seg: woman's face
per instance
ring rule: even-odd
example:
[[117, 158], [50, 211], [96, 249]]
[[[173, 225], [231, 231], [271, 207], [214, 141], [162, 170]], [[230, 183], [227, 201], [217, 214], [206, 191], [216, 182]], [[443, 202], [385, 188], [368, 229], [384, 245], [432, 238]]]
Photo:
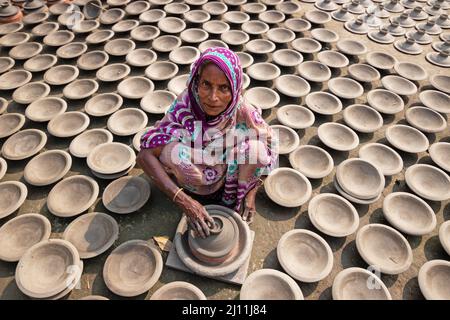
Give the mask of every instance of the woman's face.
[[224, 111], [232, 100], [232, 91], [228, 79], [222, 70], [214, 64], [210, 63], [203, 68], [201, 73], [198, 88], [198, 94], [203, 109], [208, 116], [216, 116]]

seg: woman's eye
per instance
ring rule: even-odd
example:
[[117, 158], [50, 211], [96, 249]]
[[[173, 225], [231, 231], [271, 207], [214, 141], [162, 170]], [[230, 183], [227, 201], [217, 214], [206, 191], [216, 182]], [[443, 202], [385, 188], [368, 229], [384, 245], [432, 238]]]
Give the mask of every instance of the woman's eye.
[[228, 92], [230, 90], [228, 86], [222, 86], [221, 89], [223, 92]]

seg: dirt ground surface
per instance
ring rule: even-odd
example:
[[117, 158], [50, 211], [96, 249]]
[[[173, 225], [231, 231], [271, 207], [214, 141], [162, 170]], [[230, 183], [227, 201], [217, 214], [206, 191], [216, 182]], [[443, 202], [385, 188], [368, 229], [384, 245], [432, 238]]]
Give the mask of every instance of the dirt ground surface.
[[[283, 271], [277, 259], [276, 249], [278, 241], [285, 232], [294, 229], [307, 229], [318, 233], [328, 242], [332, 249], [334, 257], [333, 269], [325, 279], [315, 283], [298, 283], [306, 299], [332, 299], [331, 290], [334, 278], [341, 270], [351, 267], [368, 267], [357, 252], [355, 241], [356, 233], [344, 238], [334, 238], [323, 234], [312, 226], [307, 214], [308, 202], [298, 208], [284, 208], [273, 203], [265, 194], [264, 188], [260, 188], [256, 201], [258, 213], [251, 228], [256, 233], [248, 273], [264, 268], [271, 268]], [[147, 204], [137, 212], [127, 215], [110, 214], [119, 222], [119, 238], [108, 251], [97, 257], [84, 261], [84, 269], [80, 288], [75, 289], [64, 299], [77, 299], [91, 294], [102, 295], [111, 299], [126, 299], [110, 292], [103, 281], [102, 271], [105, 260], [114, 248], [126, 241], [134, 239], [150, 240], [155, 236], [167, 236], [172, 240], [182, 212], [152, 184], [151, 197]], [[450, 260], [439, 242], [438, 229], [442, 222], [450, 219], [450, 202], [437, 202], [427, 201], [436, 213], [437, 225], [433, 232], [425, 236], [405, 236], [413, 249], [413, 263], [407, 271], [395, 276], [382, 275], [382, 279], [394, 299], [425, 299], [420, 291], [417, 278], [420, 267], [426, 262], [433, 259]], [[322, 147], [331, 154], [336, 165], [349, 158], [358, 157], [358, 149], [368, 142], [381, 142], [387, 144], [385, 129], [394, 124], [405, 124], [404, 111], [392, 116], [383, 115], [384, 126], [374, 134], [358, 134], [361, 144], [350, 152], [333, 151], [322, 144], [317, 135], [317, 127], [324, 122], [343, 122], [341, 112], [333, 116], [321, 116], [316, 114], [316, 121], [312, 127], [297, 131], [302, 145], [310, 144]], [[416, 163], [433, 163], [428, 153], [410, 154], [399, 151], [404, 161], [404, 169], [397, 175], [386, 178], [386, 186], [380, 200], [370, 205], [355, 205], [360, 217], [360, 227], [372, 223], [389, 224], [383, 216], [382, 207], [384, 196], [396, 191], [412, 192], [406, 185], [404, 175], [406, 169]], [[240, 287], [164, 267], [160, 280], [147, 292], [131, 299], [149, 299], [154, 292], [163, 285], [173, 281], [187, 281], [199, 287], [209, 299], [238, 299]], [[432, 51], [431, 45], [423, 46], [425, 52], [415, 57], [398, 52], [392, 45], [382, 45], [372, 42], [364, 35], [355, 35], [345, 30], [342, 23], [332, 20], [324, 26], [338, 33], [341, 39], [353, 39], [365, 44], [370, 51], [383, 51], [393, 55], [400, 61], [408, 61], [422, 66], [430, 74], [449, 74], [449, 70], [432, 65], [425, 60], [425, 53]], [[53, 216], [46, 207], [46, 199], [53, 185], [45, 187], [33, 187], [28, 185], [28, 197], [18, 212], [0, 221], [0, 226], [15, 216], [26, 213], [39, 213], [49, 218], [52, 224], [52, 238], [60, 238], [66, 227], [74, 218], [64, 219]], [[0, 262], [0, 299], [28, 299], [18, 288], [14, 279], [16, 263]], [[23, 171], [28, 160], [20, 161], [8, 161], [8, 172], [2, 181], [16, 180], [24, 182]], [[311, 181], [314, 196], [326, 192], [337, 193], [332, 183], [335, 170], [325, 178]], [[71, 139], [62, 139], [49, 136], [45, 150], [59, 149], [68, 151]], [[78, 174], [92, 175], [84, 160], [73, 157], [73, 164], [68, 176]], [[367, 103], [366, 96], [368, 91], [381, 86], [381, 81], [365, 87], [364, 95], [357, 99], [343, 101], [344, 107], [355, 103]], [[440, 141], [450, 142], [450, 131], [448, 127], [445, 131], [438, 134], [426, 134], [431, 144]], [[106, 128], [107, 117], [91, 119], [90, 128]], [[263, 113], [264, 118], [271, 124], [276, 124], [276, 107]], [[69, 102], [68, 112], [82, 110], [86, 100]], [[282, 99], [278, 106], [292, 103], [304, 105], [304, 99], [287, 98], [280, 94]], [[405, 98], [405, 110], [411, 106], [421, 104], [417, 95]], [[26, 106], [11, 102], [7, 112], [18, 112], [24, 114]], [[88, 212], [107, 212], [99, 198]], [[47, 132], [46, 125], [27, 121], [24, 128], [37, 128]], [[101, 83], [98, 93], [116, 91], [115, 86]], [[132, 145], [132, 136], [124, 138], [114, 137], [115, 141]], [[426, 79], [418, 83], [419, 91], [432, 87]], [[139, 101], [124, 100], [124, 107], [139, 107]], [[325, 91], [328, 87], [324, 84], [312, 85], [312, 91]], [[110, 181], [98, 180], [100, 187], [100, 196]], [[301, 3], [303, 9], [297, 16], [301, 16], [314, 5]], [[132, 68], [132, 75], [143, 75], [145, 68]], [[79, 78], [94, 78], [95, 72], [82, 72]], [[143, 171], [136, 167], [129, 173], [134, 176], [143, 176]], [[273, 82], [263, 83], [252, 81], [251, 86], [273, 86]], [[255, 62], [272, 61], [270, 56], [255, 57]], [[333, 71], [333, 77], [347, 74], [347, 67], [339, 71]], [[280, 160], [280, 166], [290, 166], [287, 157], [283, 156]], [[52, 95], [62, 96], [62, 88], [52, 88]], [[283, 73], [297, 73], [296, 68], [282, 68]], [[156, 83], [156, 89], [165, 89], [168, 82]], [[317, 55], [304, 55], [304, 60], [317, 60]], [[124, 62], [124, 58], [111, 58], [108, 63]], [[32, 82], [42, 80], [42, 74], [34, 74]], [[149, 126], [160, 118], [149, 115]], [[169, 55], [158, 53], [159, 60], [167, 60]], [[54, 53], [55, 49], [45, 46], [44, 53]], [[179, 74], [189, 73], [189, 67], [180, 68]], [[7, 56], [7, 50], [2, 47], [1, 56]], [[101, 45], [92, 47], [88, 50], [103, 49]], [[310, 30], [302, 35], [310, 38]], [[167, 252], [163, 252], [163, 261], [167, 259]], [[351, 63], [357, 63], [357, 59], [350, 59]], [[438, 36], [433, 36], [433, 41], [438, 41]], [[148, 47], [147, 43], [136, 47]], [[232, 49], [243, 50], [242, 46]], [[360, 61], [365, 61], [365, 57], [360, 57]], [[12, 100], [9, 92], [7, 99]], [[331, 48], [337, 50], [334, 43]], [[0, 146], [5, 142], [1, 139]]]

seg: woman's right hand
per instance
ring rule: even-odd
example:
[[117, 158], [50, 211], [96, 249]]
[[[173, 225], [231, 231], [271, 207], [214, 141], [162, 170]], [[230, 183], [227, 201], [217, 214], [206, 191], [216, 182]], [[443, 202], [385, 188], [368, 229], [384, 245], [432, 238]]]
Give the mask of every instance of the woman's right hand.
[[208, 213], [202, 204], [195, 200], [187, 196], [179, 205], [182, 209], [184, 213], [191, 228], [199, 235], [203, 238], [208, 237], [210, 233], [208, 223], [212, 224], [214, 221]]

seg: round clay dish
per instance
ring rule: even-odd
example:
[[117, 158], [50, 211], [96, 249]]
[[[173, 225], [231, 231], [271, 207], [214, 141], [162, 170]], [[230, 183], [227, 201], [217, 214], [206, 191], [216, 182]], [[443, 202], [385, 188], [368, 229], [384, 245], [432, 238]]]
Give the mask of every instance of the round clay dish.
[[104, 191], [102, 199], [104, 206], [111, 212], [119, 214], [127, 214], [138, 211], [140, 209], [148, 202], [151, 192], [150, 184], [145, 179], [138, 177], [126, 176], [118, 179], [109, 184]]
[[21, 129], [25, 123], [26, 119], [25, 118], [22, 114], [16, 113], [8, 113], [0, 116], [0, 138], [4, 138], [12, 135]]
[[275, 106], [279, 103], [280, 99], [279, 95], [273, 90], [269, 88], [261, 87], [253, 87], [245, 92], [244, 96], [252, 105], [257, 106], [262, 109], [269, 109]]
[[56, 137], [65, 138], [74, 136], [84, 131], [89, 126], [90, 122], [89, 118], [86, 114], [76, 111], [71, 112], [66, 112], [54, 117], [47, 125], [47, 129], [50, 134]]
[[89, 99], [85, 105], [85, 111], [88, 115], [96, 117], [100, 117], [108, 115], [113, 113], [121, 107], [123, 102], [123, 98], [119, 95], [115, 93], [103, 93], [95, 96]]
[[429, 153], [432, 160], [442, 168], [448, 172], [450, 172], [450, 143], [444, 142], [439, 142], [431, 145], [429, 149]]
[[146, 112], [154, 114], [160, 114], [165, 113], [176, 99], [177, 98], [175, 94], [169, 91], [163, 90], [157, 90], [147, 94], [147, 95], [142, 98], [140, 105], [142, 109]]
[[2, 74], [0, 77], [0, 90], [12, 90], [20, 87], [26, 84], [32, 79], [32, 75], [29, 71], [23, 70], [15, 70]]
[[277, 118], [280, 123], [284, 125], [293, 129], [304, 129], [312, 126], [315, 121], [315, 117], [313, 113], [308, 109], [302, 106], [298, 105], [287, 105], [280, 107], [277, 111]]
[[86, 158], [92, 149], [94, 149], [98, 145], [104, 143], [108, 143], [113, 142], [113, 135], [108, 130], [104, 129], [93, 129], [85, 131], [73, 139], [69, 147], [69, 150], [71, 154], [79, 158]]
[[313, 111], [319, 114], [326, 115], [332, 115], [338, 113], [342, 110], [342, 103], [339, 98], [338, 98], [332, 94], [325, 92], [314, 92], [307, 95], [305, 101], [306, 105]]
[[4, 158], [10, 160], [22, 160], [30, 157], [38, 153], [45, 145], [47, 141], [47, 135], [43, 131], [35, 129], [27, 129], [18, 132], [13, 135], [6, 140], [3, 145], [1, 153]]
[[334, 167], [334, 163], [333, 159], [328, 152], [321, 148], [316, 146], [308, 145], [303, 145], [298, 148], [289, 154], [289, 161], [292, 167], [297, 170], [303, 174], [308, 178], [317, 179], [323, 178], [330, 174]]
[[0, 219], [4, 218], [10, 215], [20, 208], [27, 198], [28, 192], [26, 185], [20, 182], [16, 181], [9, 181], [0, 183]]
[[126, 170], [135, 162], [136, 156], [134, 152], [131, 148], [124, 144], [115, 142], [107, 143], [101, 144], [95, 147], [89, 154], [87, 158], [87, 164], [90, 169], [101, 174], [114, 174]]
[[72, 158], [67, 152], [60, 150], [51, 150], [40, 154], [35, 157], [28, 162], [24, 169], [24, 178], [26, 182], [34, 186], [45, 186], [56, 182], [64, 177], [70, 169], [72, 164]]
[[138, 132], [143, 129], [147, 125], [148, 119], [147, 115], [142, 110], [135, 108], [126, 108], [118, 111], [109, 117], [107, 124], [108, 130], [115, 135], [120, 136], [127, 136], [132, 135]]
[[423, 132], [431, 133], [435, 133], [443, 131], [447, 128], [447, 123], [445, 119], [437, 112], [429, 108], [420, 106], [416, 106], [408, 109], [405, 113], [405, 117], [409, 124], [413, 126]]
[[397, 152], [391, 148], [383, 144], [377, 143], [369, 143], [360, 148], [359, 153], [360, 158], [370, 162], [380, 170], [384, 176], [394, 175], [400, 172], [403, 168], [403, 160]]
[[328, 86], [329, 90], [337, 96], [341, 98], [348, 99], [355, 99], [359, 97], [364, 93], [364, 89], [359, 83], [352, 79], [343, 77], [337, 77], [339, 78], [334, 78], [328, 81]]
[[272, 130], [278, 139], [278, 154], [289, 154], [298, 147], [300, 143], [300, 139], [298, 135], [294, 130], [289, 127], [281, 125], [271, 125]]
[[133, 99], [140, 99], [144, 97], [147, 93], [154, 90], [154, 85], [152, 81], [144, 77], [134, 76], [136, 77], [131, 77], [121, 81], [117, 87], [118, 93], [122, 96], [126, 98]]
[[450, 177], [442, 170], [433, 166], [425, 164], [415, 164], [408, 168], [405, 173], [405, 179], [406, 183], [411, 190], [420, 196], [428, 200], [435, 201], [445, 201], [450, 199]]
[[346, 126], [338, 123], [328, 122], [330, 123], [325, 123], [319, 126], [318, 131], [318, 135], [320, 140], [327, 146], [332, 149], [340, 151], [349, 151], [355, 149], [359, 144], [359, 139], [357, 135], [353, 130]]
[[442, 92], [434, 90], [425, 90], [427, 91], [423, 91], [419, 94], [419, 98], [422, 103], [427, 107], [441, 113], [450, 113], [450, 96]]
[[319, 62], [315, 61], [307, 61], [300, 64], [297, 68], [300, 75], [304, 78], [309, 81], [318, 82], [325, 82], [331, 78], [331, 70], [325, 65]]
[[109, 64], [103, 67], [97, 71], [96, 76], [98, 79], [104, 82], [112, 82], [120, 80], [128, 76], [131, 71], [131, 69], [128, 65], [121, 63], [116, 63], [112, 64]]
[[382, 113], [387, 114], [396, 114], [404, 109], [404, 103], [401, 97], [397, 94], [388, 90], [382, 89], [375, 89], [370, 91], [367, 95], [367, 101], [370, 106], [376, 110]]
[[175, 281], [164, 285], [160, 288], [151, 296], [150, 300], [208, 300], [204, 294], [200, 289], [193, 285], [187, 282], [179, 281]]
[[432, 260], [425, 263], [419, 270], [418, 279], [420, 290], [427, 300], [450, 300], [450, 295], [448, 289], [450, 285], [450, 262], [443, 260]]
[[51, 68], [46, 71], [43, 77], [45, 82], [51, 85], [64, 85], [69, 83], [76, 79], [79, 75], [79, 71], [77, 67], [70, 65], [58, 65]]
[[23, 66], [25, 70], [32, 72], [41, 72], [46, 70], [54, 66], [57, 62], [57, 57], [51, 54], [42, 54], [40, 55], [34, 56], [34, 57], [26, 61]]
[[393, 125], [386, 129], [385, 135], [390, 144], [402, 151], [412, 153], [418, 153], [423, 152], [427, 150], [429, 146], [429, 142], [427, 138], [423, 133], [416, 129], [412, 127], [404, 125]]

